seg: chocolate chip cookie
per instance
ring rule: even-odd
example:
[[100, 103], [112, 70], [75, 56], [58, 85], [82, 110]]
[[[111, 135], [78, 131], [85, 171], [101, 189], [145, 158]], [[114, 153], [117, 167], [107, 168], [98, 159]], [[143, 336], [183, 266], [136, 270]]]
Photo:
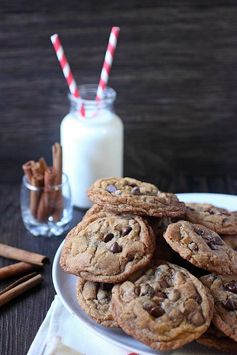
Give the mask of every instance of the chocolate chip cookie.
[[197, 338], [206, 331], [210, 324], [213, 313], [213, 300], [201, 282], [186, 270], [180, 267], [170, 263], [164, 263], [146, 270], [145, 274], [133, 282], [129, 281], [113, 286], [112, 295], [112, 311], [117, 322], [124, 331], [138, 340], [157, 350], [166, 350], [175, 349]]
[[225, 352], [231, 355], [237, 355], [237, 343], [232, 339], [228, 337], [223, 333], [217, 329], [212, 325], [211, 325], [209, 329], [199, 338], [195, 341], [212, 349], [214, 349], [220, 351]]
[[123, 215], [119, 216], [105, 213], [100, 213], [84, 220], [73, 229], [69, 233], [65, 241], [60, 260], [60, 264], [64, 271], [80, 276], [88, 280], [97, 282], [114, 283], [121, 282], [125, 280], [132, 274], [148, 265], [153, 255], [155, 247], [155, 242], [153, 232], [146, 222], [140, 217], [128, 215]]
[[228, 210], [221, 208], [216, 207], [210, 204], [191, 203], [186, 205], [187, 207], [186, 216], [187, 220], [193, 223], [201, 224], [209, 228], [219, 234], [233, 235], [237, 233], [237, 214], [233, 212], [229, 212]]
[[222, 235], [221, 237], [225, 243], [229, 246], [234, 250], [237, 252], [237, 235], [233, 235], [229, 236], [225, 235]]
[[200, 279], [205, 286], [209, 288], [214, 299], [214, 307], [213, 322], [216, 327], [229, 337], [230, 337], [237, 342], [237, 276], [223, 276], [211, 274], [201, 277]]
[[180, 202], [174, 194], [161, 192], [155, 185], [143, 182], [130, 178], [106, 178], [98, 180], [92, 185], [88, 191], [88, 195], [93, 203], [103, 206], [103, 209], [117, 213], [129, 213], [146, 216], [152, 216], [161, 217], [168, 216], [172, 217], [184, 215], [185, 209], [184, 203]]
[[102, 206], [101, 206], [94, 204], [93, 205], [90, 209], [89, 208], [83, 217], [83, 221], [84, 220], [87, 218], [92, 217], [92, 216], [101, 212], [105, 212]]
[[113, 284], [98, 283], [90, 281], [85, 280], [79, 277], [78, 276], [77, 285], [77, 299], [79, 304], [84, 311], [94, 320], [98, 323], [104, 326], [109, 327], [118, 327], [117, 323], [114, 319], [112, 315], [111, 304], [112, 290]]
[[237, 253], [222, 240], [218, 234], [204, 226], [197, 224], [193, 224], [187, 221], [181, 221], [169, 225], [164, 235], [164, 237], [168, 243], [175, 251], [179, 253], [181, 257], [187, 260], [194, 265], [206, 270], [220, 274], [228, 274], [237, 273]]

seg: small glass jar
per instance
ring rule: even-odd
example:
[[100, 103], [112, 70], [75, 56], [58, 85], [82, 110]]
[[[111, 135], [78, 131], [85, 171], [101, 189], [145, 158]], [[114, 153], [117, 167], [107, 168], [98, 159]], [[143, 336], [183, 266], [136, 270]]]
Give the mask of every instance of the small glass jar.
[[71, 192], [68, 178], [66, 174], [62, 174], [62, 184], [50, 186], [46, 189], [42, 187], [36, 187], [30, 184], [26, 176], [23, 176], [22, 182], [20, 203], [21, 205], [21, 212], [24, 225], [29, 232], [35, 236], [45, 236], [49, 237], [61, 235], [69, 229], [73, 214], [73, 210], [71, 200]]
[[[68, 175], [72, 192], [72, 197], [73, 205], [82, 208], [87, 208], [92, 205], [87, 195], [87, 191], [90, 185], [96, 180], [100, 178], [114, 176], [119, 177], [123, 177], [123, 124], [120, 118], [114, 113], [113, 104], [116, 97], [116, 93], [113, 89], [108, 87], [105, 91], [103, 99], [99, 101], [95, 101], [97, 85], [83, 85], [79, 87], [81, 98], [77, 99], [69, 94], [69, 99], [71, 106], [70, 111], [62, 121], [60, 130], [61, 142], [63, 149], [63, 171]], [[85, 111], [85, 117], [81, 116], [80, 109], [83, 103]]]

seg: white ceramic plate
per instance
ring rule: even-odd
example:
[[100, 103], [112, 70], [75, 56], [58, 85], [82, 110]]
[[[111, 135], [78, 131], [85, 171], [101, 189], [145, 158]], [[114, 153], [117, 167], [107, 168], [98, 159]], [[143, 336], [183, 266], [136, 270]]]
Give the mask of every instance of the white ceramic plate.
[[[79, 318], [81, 322], [91, 333], [95, 333], [108, 341], [125, 349], [129, 352], [136, 352], [140, 355], [144, 355], [161, 354], [161, 352], [157, 352], [148, 347], [129, 336], [119, 329], [112, 329], [103, 327], [97, 324], [89, 318], [83, 310], [79, 306], [76, 299], [76, 293], [75, 289], [76, 277], [72, 275], [67, 274], [62, 271], [59, 265], [59, 260], [63, 242], [62, 243], [56, 253], [53, 264], [53, 281], [55, 289], [65, 307], [74, 315]], [[226, 208], [230, 210], [237, 210], [237, 196], [220, 194], [198, 193], [188, 193], [186, 194], [177, 194], [180, 200], [186, 202], [191, 202], [210, 203], [220, 207]], [[214, 352], [204, 348], [194, 343], [193, 343], [171, 353], [174, 354], [186, 355], [197, 354], [218, 354], [218, 352]]]

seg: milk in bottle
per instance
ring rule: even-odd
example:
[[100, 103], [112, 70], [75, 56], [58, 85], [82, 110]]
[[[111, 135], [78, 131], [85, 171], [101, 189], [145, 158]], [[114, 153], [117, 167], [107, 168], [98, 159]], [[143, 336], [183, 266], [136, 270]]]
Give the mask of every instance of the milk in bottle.
[[[116, 92], [111, 88], [107, 87], [105, 91], [103, 99], [99, 101], [95, 101], [97, 85], [83, 85], [79, 87], [81, 100], [69, 95], [71, 106], [70, 111], [62, 121], [60, 130], [61, 142], [63, 149], [63, 171], [68, 175], [71, 188], [73, 205], [82, 208], [87, 208], [91, 206], [91, 203], [87, 196], [87, 190], [92, 183], [96, 180], [103, 177], [112, 177], [110, 176], [122, 177], [123, 173], [123, 124], [120, 118], [114, 113], [113, 104], [116, 97]], [[81, 103], [84, 105], [85, 113], [84, 118], [80, 112]]]

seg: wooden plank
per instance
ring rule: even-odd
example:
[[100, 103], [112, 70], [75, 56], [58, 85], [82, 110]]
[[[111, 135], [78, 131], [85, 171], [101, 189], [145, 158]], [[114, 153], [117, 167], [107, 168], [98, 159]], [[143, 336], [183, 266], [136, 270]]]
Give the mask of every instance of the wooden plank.
[[[237, 175], [236, 149], [237, 133], [236, 116], [237, 88], [235, 74], [237, 67], [237, 28], [235, 24], [235, 8], [230, 1], [224, 7], [223, 2], [208, 2], [205, 6], [194, 1], [190, 7], [185, 1], [178, 6], [165, 6], [165, 2], [149, 1], [146, 6], [139, 0], [120, 6], [109, 4], [104, 0], [98, 11], [93, 11], [92, 1], [86, 5], [75, 3], [75, 8], [63, 12], [60, 6], [52, 13], [52, 5], [48, 11], [33, 4], [21, 10], [20, 15], [5, 4], [1, 21], [0, 41], [1, 45], [0, 59], [2, 68], [0, 86], [1, 91], [0, 170], [10, 164], [10, 179], [19, 180], [19, 166], [27, 159], [44, 155], [49, 156], [51, 144], [59, 137], [59, 124], [68, 109], [66, 86], [48, 36], [57, 30], [60, 34], [79, 83], [97, 83], [111, 24], [119, 24], [122, 28], [117, 51], [111, 75], [110, 84], [119, 92], [115, 108], [125, 122], [126, 138], [125, 171], [133, 173], [130, 169], [138, 159], [133, 152], [137, 150], [137, 142], [142, 141], [146, 143], [146, 160], [141, 153], [139, 163], [146, 171], [159, 161], [167, 161], [167, 154], [173, 155], [173, 159], [168, 159], [170, 176], [176, 172], [177, 166], [186, 174], [197, 169], [201, 173], [210, 175], [227, 173]], [[5, 170], [0, 177], [0, 181], [8, 181]], [[152, 142], [152, 155], [148, 154]], [[158, 164], [158, 171], [162, 171], [162, 165]], [[153, 161], [154, 154], [160, 158]]]

